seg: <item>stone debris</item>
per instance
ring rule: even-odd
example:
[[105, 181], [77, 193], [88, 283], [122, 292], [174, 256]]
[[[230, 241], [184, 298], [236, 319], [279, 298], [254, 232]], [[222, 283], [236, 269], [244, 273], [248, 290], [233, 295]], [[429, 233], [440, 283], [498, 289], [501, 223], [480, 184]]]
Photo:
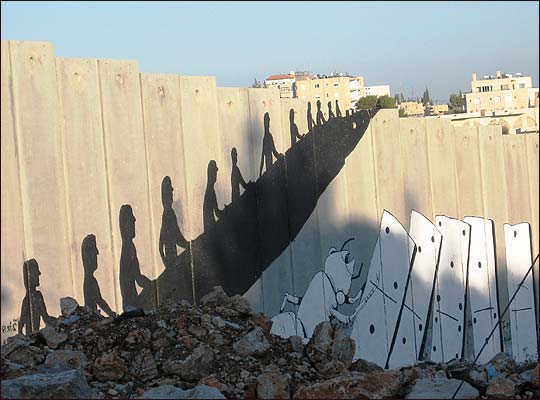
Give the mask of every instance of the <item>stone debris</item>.
[[75, 299], [70, 297], [64, 297], [60, 299], [60, 303], [61, 313], [64, 318], [68, 318], [78, 309], [79, 305]]
[[450, 398], [462, 378], [466, 380], [456, 398], [539, 398], [538, 363], [518, 365], [506, 354], [498, 354], [485, 365], [477, 365], [469, 372], [470, 362], [456, 360], [439, 364], [425, 360], [401, 369], [387, 370], [361, 358], [353, 362], [355, 343], [339, 324], [324, 322], [318, 325], [310, 341], [297, 336], [286, 339], [270, 334], [272, 322], [266, 315], [253, 313], [246, 300], [240, 296], [228, 297], [221, 287], [216, 287], [195, 306], [187, 302], [162, 304], [156, 312], [145, 313], [138, 308], [113, 320], [63, 298], [63, 314], [50, 325], [28, 337], [19, 334], [9, 338], [1, 350], [0, 377], [2, 381], [2, 398], [25, 397], [56, 398], [257, 398]]

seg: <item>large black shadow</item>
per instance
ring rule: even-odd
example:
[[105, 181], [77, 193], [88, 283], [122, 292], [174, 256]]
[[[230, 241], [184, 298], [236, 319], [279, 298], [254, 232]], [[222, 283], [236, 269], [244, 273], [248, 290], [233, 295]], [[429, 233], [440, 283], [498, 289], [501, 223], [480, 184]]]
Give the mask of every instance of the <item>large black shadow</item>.
[[[192, 262], [194, 276], [195, 294], [198, 299], [218, 284], [230, 295], [245, 293], [261, 276], [263, 272], [287, 247], [297, 235], [315, 208], [319, 197], [344, 166], [346, 157], [350, 154], [363, 136], [371, 119], [367, 110], [343, 118], [335, 118], [321, 125], [314, 127], [282, 156], [276, 150], [272, 140], [266, 139], [267, 147], [263, 144], [262, 165], [266, 164], [266, 170], [255, 183], [247, 183], [245, 192], [236, 200], [222, 210], [212, 207], [213, 202], [203, 206], [205, 216], [210, 208], [212, 212], [205, 219], [205, 231], [191, 242], [191, 252], [185, 251], [177, 257], [176, 265], [167, 268], [157, 279], [159, 302], [169, 298], [175, 301], [192, 298], [180, 282], [185, 279], [183, 272], [189, 270]], [[210, 160], [207, 191], [208, 198], [215, 198], [214, 186], [218, 167]], [[149, 308], [153, 305], [154, 288], [146, 284], [138, 302]], [[264, 115], [265, 136], [270, 135], [270, 117]], [[132, 247], [127, 239], [127, 250]], [[277, 160], [273, 161], [272, 156], [276, 156]]]

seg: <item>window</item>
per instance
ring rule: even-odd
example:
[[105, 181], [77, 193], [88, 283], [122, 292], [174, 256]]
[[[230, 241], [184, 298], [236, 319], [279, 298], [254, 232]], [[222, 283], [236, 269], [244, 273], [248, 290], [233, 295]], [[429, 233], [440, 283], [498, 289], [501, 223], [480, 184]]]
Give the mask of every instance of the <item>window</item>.
[[319, 84], [315, 84], [314, 86], [315, 88], [319, 88], [320, 85]]
[[501, 85], [501, 90], [509, 90], [509, 85], [507, 84], [503, 85]]
[[501, 102], [501, 97], [500, 96], [496, 96], [494, 101], [498, 103]]
[[316, 99], [320, 99], [321, 98], [320, 95], [316, 95], [315, 98]]
[[519, 88], [525, 88], [525, 83], [519, 83]]
[[333, 86], [336, 87], [340, 84], [338, 82], [334, 82]]

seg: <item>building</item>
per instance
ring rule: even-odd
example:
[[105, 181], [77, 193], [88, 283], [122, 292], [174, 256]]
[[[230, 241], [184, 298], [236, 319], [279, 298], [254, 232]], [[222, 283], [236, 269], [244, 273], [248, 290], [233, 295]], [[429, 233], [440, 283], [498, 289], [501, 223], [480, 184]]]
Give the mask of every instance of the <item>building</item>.
[[433, 105], [427, 105], [425, 108], [425, 115], [428, 116], [439, 115], [443, 115], [448, 114], [449, 108], [447, 104], [437, 104]]
[[295, 76], [293, 72], [289, 74], [272, 75], [265, 79], [265, 85], [268, 87], [275, 87], [279, 89], [280, 93], [280, 98], [296, 98], [296, 93]]
[[425, 114], [425, 109], [422, 103], [412, 102], [403, 102], [399, 104], [399, 109], [403, 110], [407, 116], [412, 117], [423, 117]]
[[322, 104], [321, 110], [327, 119], [327, 103], [331, 101], [334, 109], [336, 99], [342, 112], [347, 109], [352, 108], [357, 100], [352, 103], [351, 96], [351, 79], [357, 81], [357, 85], [363, 85], [363, 78], [359, 77], [355, 78], [351, 77], [346, 74], [332, 74], [328, 76], [324, 75], [298, 77], [296, 81], [296, 93], [297, 97], [311, 102], [313, 108], [319, 99]]
[[350, 108], [353, 109], [360, 98], [364, 96], [364, 81], [363, 77], [356, 77], [354, 78], [350, 78], [349, 82], [350, 94]]
[[532, 88], [532, 80], [530, 76], [522, 76], [519, 72], [514, 75], [510, 74], [502, 74], [498, 70], [495, 77], [491, 76], [485, 76], [481, 79], [477, 79], [476, 73], [472, 73], [471, 92], [465, 94], [467, 113], [474, 113], [479, 112], [483, 116], [501, 111], [506, 112], [534, 107], [535, 97], [537, 98], [538, 88]]
[[388, 85], [380, 85], [376, 86], [365, 86], [364, 89], [364, 93], [362, 97], [366, 97], [372, 95], [379, 97], [384, 96], [390, 96], [390, 86]]

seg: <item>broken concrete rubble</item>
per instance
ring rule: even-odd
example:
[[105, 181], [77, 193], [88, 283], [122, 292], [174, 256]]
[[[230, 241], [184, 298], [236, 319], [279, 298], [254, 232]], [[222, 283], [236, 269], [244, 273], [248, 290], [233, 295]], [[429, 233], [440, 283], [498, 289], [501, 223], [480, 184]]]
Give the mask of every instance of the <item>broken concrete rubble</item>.
[[[178, 304], [164, 304], [154, 313], [139, 313], [113, 321], [83, 307], [77, 307], [69, 317], [60, 316], [56, 322], [30, 337], [19, 335], [9, 338], [2, 348], [0, 375], [3, 389], [6, 382], [26, 377], [26, 382], [40, 381], [43, 375], [66, 374], [48, 381], [57, 382], [59, 378], [76, 381], [82, 376], [88, 384], [78, 386], [88, 393], [82, 397], [119, 398], [167, 398], [202, 398], [197, 396], [223, 398], [373, 398], [422, 396], [430, 388], [452, 385], [460, 381], [454, 378], [462, 377], [466, 380], [464, 396], [488, 396], [497, 388], [495, 378], [499, 377], [513, 382], [515, 396], [538, 398], [538, 364], [517, 366], [504, 355], [499, 355], [489, 364], [497, 376], [489, 376], [486, 366], [478, 365], [467, 374], [471, 363], [454, 361], [444, 364], [423, 361], [399, 370], [385, 370], [377, 365], [362, 359], [352, 362], [355, 345], [342, 328], [327, 321], [318, 325], [311, 340], [304, 345], [300, 337], [285, 339], [270, 334], [272, 322], [263, 314], [254, 314], [241, 296], [228, 297], [218, 286], [195, 306], [185, 302]], [[43, 386], [41, 397], [62, 395], [52, 387]], [[73, 389], [73, 397], [78, 397], [77, 391]]]

